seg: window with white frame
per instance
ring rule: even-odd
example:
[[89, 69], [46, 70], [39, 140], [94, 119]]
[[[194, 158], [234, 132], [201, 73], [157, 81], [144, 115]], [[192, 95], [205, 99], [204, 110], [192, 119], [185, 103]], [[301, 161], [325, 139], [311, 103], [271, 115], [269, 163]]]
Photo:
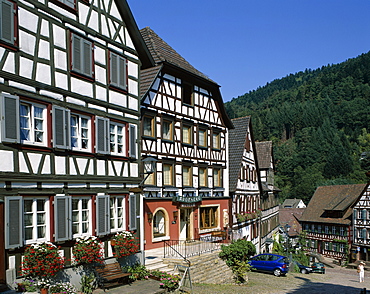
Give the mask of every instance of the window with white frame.
[[90, 204], [90, 197], [72, 197], [72, 231], [73, 237], [76, 237], [91, 234], [91, 230], [90, 225], [91, 221], [90, 214], [91, 209]]
[[34, 198], [24, 197], [23, 202], [24, 231], [26, 244], [38, 242], [47, 241], [48, 239], [47, 233], [49, 229], [48, 216], [48, 209], [49, 201], [47, 197]]
[[344, 252], [344, 244], [342, 243], [340, 243], [340, 252]]
[[110, 52], [110, 84], [115, 87], [119, 88], [123, 90], [127, 90], [127, 60], [123, 57], [113, 52]]
[[32, 143], [41, 145], [45, 145], [46, 141], [46, 107], [42, 105], [38, 104], [30, 103], [21, 101], [19, 115], [20, 113], [20, 138], [22, 143]]
[[328, 234], [329, 234], [329, 227], [327, 226], [325, 226], [325, 233]]
[[125, 197], [123, 196], [110, 196], [110, 228], [112, 232], [116, 232], [121, 231], [125, 229]]
[[332, 228], [332, 234], [334, 234], [335, 236], [336, 232], [336, 227], [334, 225]]
[[72, 149], [83, 151], [91, 151], [91, 121], [90, 117], [78, 114], [71, 114], [70, 126], [71, 128], [71, 145]]
[[71, 48], [72, 52], [72, 57], [71, 70], [78, 73], [93, 79], [93, 43], [90, 41], [76, 34], [72, 33], [71, 36], [72, 40], [72, 44]]
[[125, 137], [126, 139], [125, 133], [126, 135], [126, 129], [125, 125], [117, 123], [111, 121], [110, 124], [110, 150], [111, 154], [126, 156], [127, 156], [126, 147], [126, 142]]
[[4, 0], [0, 0], [1, 5], [0, 6], [0, 13], [1, 17], [0, 22], [1, 22], [0, 29], [0, 40], [8, 44], [15, 46], [17, 46], [17, 37], [18, 33], [17, 22], [18, 12], [17, 5], [12, 1]]
[[329, 246], [328, 242], [324, 242], [324, 249], [327, 250], [328, 250]]

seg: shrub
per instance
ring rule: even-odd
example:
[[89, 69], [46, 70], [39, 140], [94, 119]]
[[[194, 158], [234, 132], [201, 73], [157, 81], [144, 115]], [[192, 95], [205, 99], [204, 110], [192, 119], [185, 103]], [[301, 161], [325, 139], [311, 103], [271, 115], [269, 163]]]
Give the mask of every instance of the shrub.
[[127, 267], [127, 272], [130, 273], [131, 273], [130, 278], [130, 279], [135, 280], [139, 280], [148, 279], [150, 274], [150, 271], [146, 269], [145, 265], [137, 264], [136, 265]]
[[48, 243], [34, 244], [31, 245], [26, 248], [22, 264], [22, 271], [25, 276], [38, 278], [55, 276], [59, 271], [63, 269], [64, 265], [64, 258], [60, 256], [57, 247], [51, 243], [47, 242]]
[[229, 245], [221, 245], [221, 252], [219, 253], [219, 257], [226, 262], [227, 265], [232, 268], [237, 265], [237, 261], [246, 261], [250, 258], [248, 257], [255, 255], [256, 251], [256, 249], [254, 245], [251, 241], [248, 241], [243, 239], [239, 239], [239, 240], [234, 241]]

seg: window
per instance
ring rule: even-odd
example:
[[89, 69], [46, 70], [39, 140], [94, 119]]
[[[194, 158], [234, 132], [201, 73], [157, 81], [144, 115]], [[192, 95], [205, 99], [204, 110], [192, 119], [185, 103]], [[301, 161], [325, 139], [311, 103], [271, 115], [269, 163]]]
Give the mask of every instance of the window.
[[329, 234], [329, 227], [327, 226], [325, 226], [325, 233], [328, 234]]
[[38, 144], [45, 145], [46, 139], [46, 132], [45, 134], [46, 126], [46, 107], [41, 105], [23, 102], [20, 102], [20, 138], [22, 143], [33, 143]]
[[173, 165], [171, 164], [163, 164], [163, 185], [166, 186], [173, 186]]
[[336, 228], [334, 225], [332, 228], [332, 234], [335, 235], [336, 233]]
[[166, 235], [166, 219], [164, 211], [160, 210], [159, 210], [154, 214], [153, 221], [153, 236], [156, 237], [162, 237]]
[[206, 187], [207, 185], [207, 168], [205, 167], [200, 167], [199, 170], [199, 186], [202, 187]]
[[221, 149], [220, 134], [219, 132], [213, 132], [212, 137], [212, 148], [215, 149], [219, 149], [217, 150]]
[[361, 211], [361, 218], [362, 220], [366, 220], [367, 210], [365, 209]]
[[200, 207], [200, 227], [201, 229], [205, 229], [216, 228], [218, 225], [218, 206], [215, 206], [211, 207]]
[[76, 114], [71, 114], [70, 127], [71, 125], [71, 145], [72, 149], [84, 151], [90, 151], [91, 149], [91, 134], [90, 117], [85, 116]]
[[90, 226], [91, 222], [90, 213], [91, 210], [90, 205], [90, 197], [72, 197], [72, 231], [73, 237], [77, 237], [85, 235], [91, 234], [91, 230]]
[[193, 105], [193, 87], [192, 85], [185, 82], [182, 85], [182, 100], [183, 104]]
[[127, 60], [121, 56], [112, 52], [110, 52], [110, 84], [115, 87], [119, 88], [123, 90], [127, 90]]
[[344, 236], [344, 227], [340, 227], [340, 236]]
[[188, 125], [183, 125], [182, 128], [182, 141], [183, 143], [191, 145], [192, 143], [192, 126]]
[[207, 148], [207, 130], [205, 129], [199, 129], [198, 136], [198, 146], [200, 147]]
[[0, 35], [0, 40], [6, 43], [11, 45], [16, 46], [18, 45], [17, 40], [18, 31], [17, 24], [17, 13], [18, 9], [16, 4], [10, 1], [4, 0], [0, 0], [1, 5], [0, 8], [1, 12]]
[[126, 128], [125, 130], [125, 125], [112, 122], [110, 122], [110, 153], [112, 154], [125, 156], [127, 155], [126, 150], [125, 138], [126, 138], [125, 134]]
[[156, 174], [155, 172], [150, 174], [149, 174], [146, 179], [144, 183], [146, 185], [156, 185], [155, 178], [156, 178]]
[[321, 225], [318, 225], [318, 233], [321, 233], [322, 232], [322, 228]]
[[344, 244], [342, 243], [340, 243], [339, 247], [340, 245], [340, 250], [339, 248], [340, 252], [344, 252]]
[[47, 220], [48, 220], [47, 211], [47, 206], [49, 202], [47, 198], [24, 198], [23, 202], [24, 206], [24, 227], [25, 239], [26, 243], [32, 243], [39, 242], [47, 240], [48, 225]]
[[75, 1], [73, 0], [56, 0], [59, 2], [64, 4], [73, 9], [75, 9]]
[[162, 139], [166, 140], [173, 141], [173, 122], [168, 120], [163, 120], [162, 123]]
[[155, 137], [154, 126], [154, 117], [146, 116], [144, 116], [143, 123], [143, 136], [150, 137], [154, 138]]
[[328, 242], [324, 242], [324, 249], [327, 250], [328, 250], [329, 246]]
[[72, 71], [73, 71], [91, 78], [93, 78], [93, 43], [75, 34], [72, 34], [72, 62], [71, 67]]
[[125, 229], [125, 212], [124, 214], [125, 208], [125, 197], [123, 196], [118, 196], [114, 197], [110, 197], [110, 228], [112, 232], [115, 232], [120, 231]]
[[191, 166], [183, 166], [182, 170], [183, 186], [192, 186], [192, 170]]
[[217, 168], [214, 168], [213, 171], [213, 186], [216, 187], [222, 187], [222, 182], [221, 169]]

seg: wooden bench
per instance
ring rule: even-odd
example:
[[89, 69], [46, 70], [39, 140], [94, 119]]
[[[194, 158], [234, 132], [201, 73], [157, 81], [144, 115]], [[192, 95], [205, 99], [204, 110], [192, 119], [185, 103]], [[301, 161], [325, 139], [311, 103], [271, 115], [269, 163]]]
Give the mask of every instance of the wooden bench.
[[113, 263], [105, 264], [101, 266], [96, 267], [95, 269], [97, 276], [97, 280], [98, 286], [105, 290], [105, 288], [108, 288], [112, 286], [117, 286], [122, 284], [126, 281], [127, 283], [129, 280], [130, 273], [123, 273], [120, 265], [117, 261]]

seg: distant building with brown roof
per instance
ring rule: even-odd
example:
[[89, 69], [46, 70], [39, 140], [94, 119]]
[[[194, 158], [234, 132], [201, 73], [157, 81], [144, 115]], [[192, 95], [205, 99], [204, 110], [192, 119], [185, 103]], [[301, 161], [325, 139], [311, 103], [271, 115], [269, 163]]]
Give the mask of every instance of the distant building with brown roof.
[[295, 199], [285, 199], [282, 205], [282, 208], [305, 208], [306, 206], [302, 200], [294, 198]]
[[318, 187], [310, 201], [300, 220], [303, 229], [306, 233], [307, 246], [309, 251], [315, 252], [334, 259], [341, 260], [347, 260], [347, 247], [351, 248], [352, 238], [351, 231], [352, 221], [352, 207], [357, 200], [364, 192], [367, 184], [356, 184], [354, 185], [346, 185], [324, 186]]

